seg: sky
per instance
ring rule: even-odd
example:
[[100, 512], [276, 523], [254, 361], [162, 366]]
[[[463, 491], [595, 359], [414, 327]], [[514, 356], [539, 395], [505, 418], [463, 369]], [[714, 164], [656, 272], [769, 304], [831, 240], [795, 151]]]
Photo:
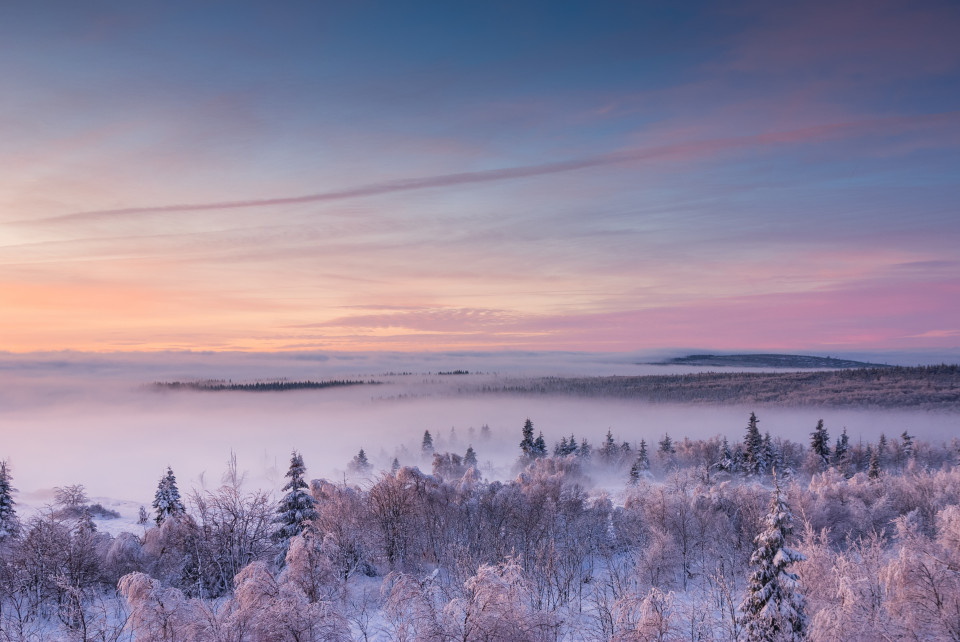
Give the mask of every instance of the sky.
[[627, 351], [689, 346], [723, 350], [857, 351], [955, 349], [960, 343], [960, 9], [956, 2], [505, 2], [86, 2], [0, 3], [0, 351], [382, 351], [499, 350]]

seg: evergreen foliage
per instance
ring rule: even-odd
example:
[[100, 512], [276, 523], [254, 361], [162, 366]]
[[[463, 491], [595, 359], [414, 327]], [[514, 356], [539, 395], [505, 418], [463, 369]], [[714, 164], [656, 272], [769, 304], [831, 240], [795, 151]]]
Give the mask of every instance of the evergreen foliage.
[[14, 490], [11, 484], [12, 478], [9, 467], [6, 461], [0, 461], [0, 541], [16, 534], [18, 530], [18, 522], [15, 510], [15, 503], [12, 496]]
[[764, 457], [763, 446], [763, 438], [760, 433], [758, 427], [758, 420], [754, 412], [751, 412], [744, 440], [745, 458], [745, 470], [746, 474], [760, 476], [766, 471], [767, 463]]
[[533, 457], [534, 447], [533, 422], [528, 418], [527, 418], [522, 429], [522, 439], [520, 443], [520, 446], [523, 456], [528, 459]]
[[280, 501], [276, 511], [277, 515], [273, 522], [279, 525], [273, 536], [275, 540], [282, 544], [285, 552], [291, 538], [303, 533], [307, 527], [307, 522], [318, 518], [318, 514], [315, 508], [315, 500], [307, 491], [308, 486], [304, 478], [306, 471], [302, 456], [294, 449], [291, 458], [290, 466], [285, 476], [290, 479], [281, 490], [287, 492]]
[[829, 443], [829, 434], [824, 425], [823, 419], [819, 419], [815, 429], [811, 434], [810, 446], [812, 451], [820, 458], [821, 463], [824, 468], [829, 464], [831, 453]]
[[425, 430], [423, 437], [422, 444], [421, 448], [424, 455], [429, 455], [434, 452], [434, 448], [433, 439], [429, 431], [430, 430]]
[[467, 468], [471, 467], [475, 468], [478, 466], [478, 462], [477, 457], [472, 445], [469, 445], [463, 459], [463, 463]]
[[159, 527], [168, 517], [172, 517], [184, 514], [186, 512], [177, 486], [176, 479], [170, 466], [165, 474], [159, 482], [154, 501], [152, 505], [156, 512], [155, 522]]
[[665, 433], [663, 438], [659, 442], [659, 447], [658, 452], [663, 456], [667, 456], [671, 455], [675, 453], [675, 449], [671, 438], [668, 433]]
[[786, 546], [787, 542], [792, 533], [793, 518], [789, 507], [783, 497], [779, 484], [775, 479], [775, 488], [764, 524], [765, 528], [755, 539], [756, 548], [750, 560], [754, 570], [749, 579], [746, 596], [741, 605], [742, 621], [747, 641], [752, 642], [767, 642], [804, 639], [807, 627], [804, 599], [799, 590], [797, 575], [787, 570], [790, 565], [806, 558], [800, 553]]
[[371, 466], [363, 448], [361, 448], [356, 456], [351, 461], [348, 466], [351, 471], [358, 474], [364, 473], [370, 470]]

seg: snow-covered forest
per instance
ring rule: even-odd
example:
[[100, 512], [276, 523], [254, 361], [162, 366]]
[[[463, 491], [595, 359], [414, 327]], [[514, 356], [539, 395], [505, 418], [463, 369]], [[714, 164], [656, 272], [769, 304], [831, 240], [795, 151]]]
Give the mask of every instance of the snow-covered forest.
[[434, 437], [425, 431], [417, 465], [395, 461], [388, 470], [374, 470], [362, 448], [348, 465], [351, 475], [338, 480], [310, 479], [308, 463], [294, 451], [282, 486], [274, 492], [248, 488], [234, 458], [215, 489], [180, 489], [173, 467], [159, 472], [155, 496], [141, 511], [139, 531], [110, 536], [96, 527], [104, 508], [90, 503], [81, 485], [60, 488], [52, 508], [28, 517], [19, 516], [14, 471], [0, 467], [0, 640], [780, 640], [958, 639], [960, 628], [960, 441], [929, 443], [905, 433], [856, 444], [843, 432], [831, 435], [821, 421], [796, 440], [770, 437], [751, 413], [741, 434], [694, 440], [664, 433], [657, 443], [620, 441], [611, 431], [599, 444], [571, 435], [550, 445], [529, 419], [517, 428], [515, 478], [508, 481], [485, 480], [477, 464], [484, 442], [461, 453], [434, 451]]

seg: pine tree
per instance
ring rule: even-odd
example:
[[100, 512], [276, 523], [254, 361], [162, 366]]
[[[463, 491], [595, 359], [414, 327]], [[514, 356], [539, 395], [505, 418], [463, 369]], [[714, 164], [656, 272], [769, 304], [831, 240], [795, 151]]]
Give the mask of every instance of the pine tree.
[[766, 470], [766, 464], [763, 454], [763, 439], [758, 428], [758, 420], [754, 412], [751, 412], [744, 440], [746, 474], [760, 476]]
[[559, 443], [555, 446], [554, 451], [554, 455], [559, 457], [561, 456], [565, 456], [568, 446], [567, 438], [564, 435]]
[[15, 503], [12, 496], [14, 490], [11, 485], [12, 478], [9, 467], [6, 461], [0, 461], [0, 541], [16, 534], [19, 529], [19, 525], [15, 510]]
[[392, 462], [391, 467], [391, 472], [395, 474], [400, 468], [400, 464], [398, 458], [395, 457]]
[[807, 626], [803, 596], [799, 591], [797, 574], [787, 571], [789, 565], [806, 559], [802, 554], [787, 547], [786, 543], [792, 532], [792, 514], [784, 499], [778, 482], [775, 477], [775, 489], [765, 521], [765, 528], [755, 539], [756, 548], [750, 561], [755, 569], [749, 579], [746, 595], [741, 607], [742, 621], [748, 642], [769, 642], [785, 640], [800, 640], [804, 638]]
[[648, 471], [650, 468], [650, 463], [648, 453], [647, 445], [644, 439], [641, 439], [638, 450], [637, 461], [641, 467], [641, 471]]
[[609, 428], [604, 441], [600, 449], [600, 456], [606, 464], [612, 463], [616, 456], [617, 452], [617, 446], [610, 429]]
[[844, 471], [848, 462], [849, 454], [849, 440], [845, 426], [835, 445], [833, 457], [834, 464], [840, 471]]
[[720, 459], [714, 466], [718, 471], [723, 472], [732, 473], [734, 465], [733, 456], [727, 437], [724, 436], [720, 450]]
[[870, 455], [868, 474], [868, 478], [872, 480], [876, 480], [880, 478], [881, 474], [881, 468], [877, 449], [872, 451]]
[[583, 438], [578, 449], [576, 454], [580, 457], [585, 460], [589, 460], [592, 455], [592, 447], [586, 438]]
[[814, 431], [811, 435], [810, 448], [820, 459], [822, 467], [826, 468], [829, 464], [831, 454], [829, 444], [829, 436], [828, 432], [824, 426], [824, 422], [820, 418]]
[[469, 445], [464, 457], [463, 462], [464, 466], [476, 468], [478, 466], [478, 462], [477, 457], [472, 445]]
[[522, 429], [522, 439], [520, 443], [520, 447], [523, 455], [526, 459], [530, 459], [534, 457], [534, 453], [535, 447], [533, 433], [533, 422], [528, 418], [527, 418]]
[[361, 448], [357, 455], [352, 459], [348, 466], [351, 471], [355, 473], [362, 474], [368, 471], [371, 467], [371, 466], [363, 448]]
[[880, 464], [883, 465], [888, 446], [887, 438], [883, 432], [881, 434], [878, 441], [877, 448], [877, 456]]
[[141, 505], [139, 509], [138, 518], [138, 525], [146, 525], [149, 521], [149, 516], [147, 511], [145, 507]]
[[658, 453], [662, 456], [666, 457], [671, 455], [675, 453], [675, 451], [672, 440], [669, 434], [665, 433], [663, 438], [659, 442], [659, 446]]
[[533, 452], [533, 458], [541, 458], [547, 456], [547, 452], [546, 443], [542, 431], [541, 431], [538, 436], [534, 441]]
[[277, 517], [272, 521], [280, 526], [274, 534], [274, 539], [282, 544], [283, 549], [278, 559], [282, 560], [290, 539], [304, 532], [309, 521], [315, 519], [319, 516], [315, 509], [315, 499], [305, 490], [309, 487], [304, 479], [306, 471], [302, 457], [295, 449], [292, 454], [289, 470], [285, 475], [289, 480], [281, 490], [287, 492], [280, 501], [277, 508]]
[[154, 501], [152, 505], [156, 512], [156, 523], [159, 527], [167, 518], [182, 515], [186, 512], [177, 486], [176, 479], [173, 473], [172, 468], [168, 466], [165, 476], [159, 481]]
[[912, 458], [914, 451], [913, 437], [905, 430], [901, 435], [901, 439], [902, 449], [905, 457], [908, 459]]
[[434, 451], [433, 440], [429, 430], [425, 430], [423, 437], [422, 442], [421, 450], [424, 455], [431, 455]]

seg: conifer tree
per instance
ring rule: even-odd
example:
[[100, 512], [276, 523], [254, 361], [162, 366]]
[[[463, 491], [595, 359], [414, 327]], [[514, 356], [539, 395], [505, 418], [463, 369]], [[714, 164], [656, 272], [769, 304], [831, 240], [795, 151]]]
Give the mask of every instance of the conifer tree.
[[904, 456], [908, 459], [912, 458], [914, 452], [913, 437], [905, 430], [901, 436], [901, 443]]
[[538, 436], [534, 441], [533, 452], [533, 458], [541, 458], [547, 456], [547, 452], [546, 443], [542, 431], [541, 431]]
[[637, 459], [641, 466], [641, 470], [649, 470], [650, 464], [648, 452], [647, 445], [644, 439], [641, 439], [638, 450], [638, 454]]
[[663, 438], [659, 442], [659, 446], [658, 453], [662, 456], [667, 456], [671, 455], [675, 453], [675, 451], [672, 440], [668, 433], [665, 433]]
[[167, 518], [182, 515], [186, 512], [180, 495], [172, 468], [168, 466], [167, 472], [159, 481], [154, 501], [152, 505], [156, 512], [156, 523], [159, 527]]
[[842, 467], [846, 463], [849, 449], [849, 440], [846, 429], [844, 426], [841, 436], [838, 438], [834, 448], [833, 461], [838, 467]]
[[761, 475], [766, 470], [766, 463], [764, 459], [763, 448], [763, 439], [758, 428], [758, 420], [754, 412], [751, 412], [744, 440], [745, 456], [745, 472], [749, 475]]
[[464, 457], [463, 462], [464, 466], [476, 468], [478, 465], [478, 461], [475, 452], [471, 444], [469, 445]]
[[391, 472], [395, 474], [400, 468], [400, 464], [398, 458], [395, 457], [392, 462], [391, 467]]
[[363, 448], [361, 448], [357, 455], [352, 459], [348, 466], [348, 467], [352, 472], [361, 474], [367, 472], [371, 467], [371, 466]]
[[729, 442], [726, 436], [724, 436], [720, 449], [720, 459], [715, 465], [715, 467], [718, 471], [723, 472], [732, 473], [734, 466], [734, 457], [730, 447]]
[[290, 479], [281, 490], [287, 492], [280, 501], [277, 510], [277, 517], [272, 521], [279, 525], [274, 534], [274, 539], [280, 543], [283, 549], [278, 559], [282, 560], [290, 539], [304, 532], [309, 521], [317, 518], [318, 514], [315, 509], [315, 500], [307, 491], [308, 486], [304, 478], [306, 471], [302, 457], [295, 449], [292, 453], [290, 466], [285, 476]]
[[872, 450], [871, 452], [869, 461], [868, 478], [872, 480], [876, 480], [880, 478], [881, 474], [881, 469], [878, 454], [878, 450]]
[[433, 453], [434, 449], [433, 440], [429, 430], [425, 430], [423, 437], [422, 442], [421, 450], [424, 455], [429, 455]]
[[831, 453], [829, 445], [829, 435], [824, 425], [823, 419], [819, 419], [815, 429], [811, 434], [811, 438], [810, 445], [811, 449], [820, 459], [822, 467], [826, 468], [829, 465]]
[[525, 458], [530, 459], [534, 457], [535, 446], [535, 442], [533, 434], [533, 424], [531, 420], [527, 418], [522, 429], [522, 439], [520, 443], [520, 447], [523, 455]]
[[18, 521], [15, 510], [15, 503], [12, 496], [14, 490], [11, 485], [12, 477], [7, 462], [4, 460], [0, 462], [0, 542], [18, 532]]
[[785, 546], [792, 532], [792, 515], [775, 477], [775, 490], [772, 496], [769, 511], [765, 519], [765, 528], [755, 539], [756, 548], [750, 560], [754, 570], [749, 579], [746, 595], [741, 607], [742, 621], [748, 642], [771, 642], [785, 640], [802, 640], [806, 634], [807, 624], [803, 597], [799, 590], [797, 575], [787, 570], [790, 565], [805, 559], [802, 554]]
[[580, 445], [576, 452], [577, 455], [585, 460], [589, 460], [592, 455], [592, 446], [585, 437], [581, 441]]
[[882, 465], [884, 462], [888, 446], [888, 442], [886, 437], [884, 433], [881, 433], [878, 442], [876, 451], [879, 462]]

